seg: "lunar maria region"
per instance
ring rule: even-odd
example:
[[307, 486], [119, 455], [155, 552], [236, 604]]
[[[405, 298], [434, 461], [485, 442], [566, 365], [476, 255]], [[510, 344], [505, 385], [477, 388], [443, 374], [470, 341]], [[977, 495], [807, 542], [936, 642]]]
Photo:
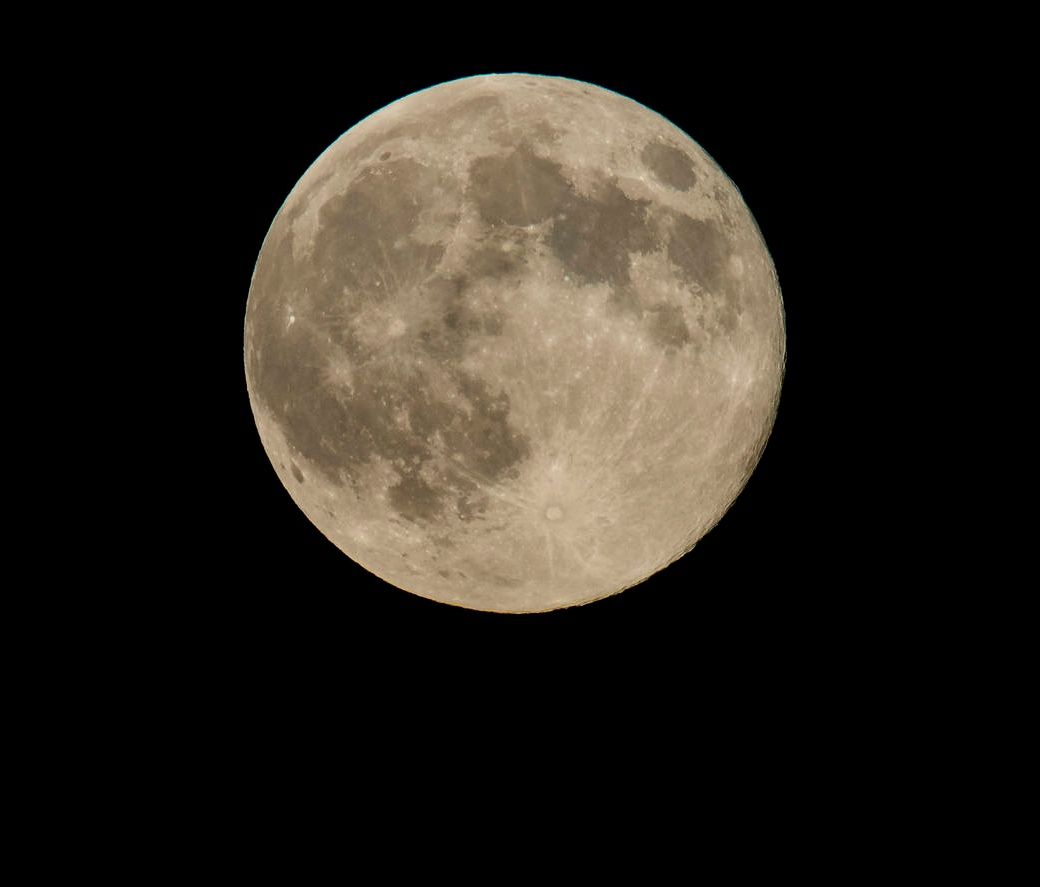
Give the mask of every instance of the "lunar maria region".
[[247, 390], [261, 441], [279, 478], [308, 519], [347, 556], [389, 584], [432, 600], [479, 610], [524, 613], [584, 604], [635, 586], [686, 553], [719, 521], [748, 480], [762, 453], [777, 411], [785, 359], [784, 313], [776, 272], [759, 230], [735, 185], [689, 136], [646, 107], [609, 90], [559, 77], [512, 74], [470, 77], [416, 92], [369, 116], [335, 141], [302, 176], [273, 220], [254, 270], [245, 317], [244, 352]]

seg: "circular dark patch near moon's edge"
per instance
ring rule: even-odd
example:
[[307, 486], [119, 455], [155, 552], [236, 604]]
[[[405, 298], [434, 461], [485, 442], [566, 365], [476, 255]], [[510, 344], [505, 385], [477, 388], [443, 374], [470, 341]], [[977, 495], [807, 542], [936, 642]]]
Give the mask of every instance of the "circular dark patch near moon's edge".
[[678, 190], [686, 191], [693, 187], [697, 180], [694, 165], [689, 155], [677, 148], [657, 142], [650, 142], [643, 149], [640, 156], [646, 166], [660, 182]]

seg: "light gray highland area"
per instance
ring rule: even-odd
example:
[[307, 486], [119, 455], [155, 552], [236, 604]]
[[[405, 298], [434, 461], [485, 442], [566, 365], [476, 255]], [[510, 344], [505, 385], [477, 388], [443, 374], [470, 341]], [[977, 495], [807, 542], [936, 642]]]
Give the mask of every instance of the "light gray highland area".
[[245, 323], [245, 369], [250, 400], [264, 447], [289, 494], [319, 530], [351, 558], [392, 585], [441, 602], [489, 611], [532, 612], [585, 603], [633, 586], [684, 554], [719, 520], [744, 486], [759, 459], [776, 413], [785, 357], [784, 310], [774, 268], [756, 225], [734, 184], [688, 136], [640, 104], [589, 84], [543, 76], [497, 75], [458, 80], [408, 96], [362, 121], [333, 144], [298, 182], [267, 233], [253, 278]]

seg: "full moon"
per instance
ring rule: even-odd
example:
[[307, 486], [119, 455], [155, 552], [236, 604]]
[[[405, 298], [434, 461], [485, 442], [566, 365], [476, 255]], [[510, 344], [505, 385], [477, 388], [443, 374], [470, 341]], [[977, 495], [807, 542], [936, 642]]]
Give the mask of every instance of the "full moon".
[[346, 555], [388, 583], [425, 598], [478, 610], [518, 613], [551, 610], [590, 602], [635, 586], [689, 551], [723, 516], [752, 474], [774, 423], [785, 362], [784, 313], [776, 273], [758, 228], [735, 185], [689, 136], [641, 104], [596, 86], [563, 78], [512, 74], [472, 77], [432, 87], [394, 102], [347, 131], [303, 174], [270, 225], [254, 271], [246, 310], [244, 344], [246, 384], [260, 439], [282, 483], [309, 520]]

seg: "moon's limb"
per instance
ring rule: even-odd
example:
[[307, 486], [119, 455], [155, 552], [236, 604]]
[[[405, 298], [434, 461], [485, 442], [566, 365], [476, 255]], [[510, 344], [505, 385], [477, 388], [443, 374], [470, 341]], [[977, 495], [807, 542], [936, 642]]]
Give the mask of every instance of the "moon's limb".
[[444, 84], [394, 103], [347, 132], [304, 174], [272, 224], [254, 272], [244, 332], [247, 384], [261, 439], [283, 483], [312, 522], [349, 556], [390, 583], [428, 598], [479, 609], [513, 612], [539, 611], [590, 601], [635, 585], [690, 549], [724, 514], [755, 467], [775, 416], [784, 362], [783, 307], [773, 267], [756, 225], [733, 184], [694, 142], [658, 115], [619, 95], [571, 80], [499, 74]]

